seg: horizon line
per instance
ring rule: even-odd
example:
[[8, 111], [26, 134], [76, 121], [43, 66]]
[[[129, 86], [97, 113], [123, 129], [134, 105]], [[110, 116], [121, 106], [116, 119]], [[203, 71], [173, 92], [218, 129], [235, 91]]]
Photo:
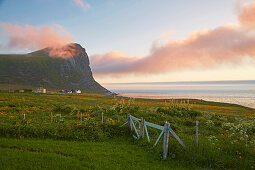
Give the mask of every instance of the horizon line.
[[210, 80], [206, 81], [174, 81], [164, 82], [166, 81], [162, 82], [135, 82], [119, 83], [100, 83], [103, 85], [119, 85], [126, 84], [124, 85], [131, 84], [129, 85], [138, 84], [169, 84], [184, 83], [221, 83], [225, 82], [226, 83], [241, 82], [250, 82], [255, 83], [255, 80]]

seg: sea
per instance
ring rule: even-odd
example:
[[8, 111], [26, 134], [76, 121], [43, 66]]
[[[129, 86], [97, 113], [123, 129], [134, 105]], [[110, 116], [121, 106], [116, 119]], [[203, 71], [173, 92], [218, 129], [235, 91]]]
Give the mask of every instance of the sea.
[[255, 108], [255, 80], [241, 80], [237, 81], [197, 81], [175, 82], [150, 82], [142, 83], [144, 82], [136, 83], [106, 83], [102, 85], [111, 91], [116, 93], [120, 96], [139, 98], [160, 99], [174, 99], [181, 98], [200, 99], [210, 101], [229, 103], [237, 104], [253, 108]]

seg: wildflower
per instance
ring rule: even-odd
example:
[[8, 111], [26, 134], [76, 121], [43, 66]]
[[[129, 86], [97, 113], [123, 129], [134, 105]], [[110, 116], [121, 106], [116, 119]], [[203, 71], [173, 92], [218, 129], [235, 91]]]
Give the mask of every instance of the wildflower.
[[214, 126], [214, 122], [211, 120], [207, 120], [206, 123], [207, 126], [210, 127]]

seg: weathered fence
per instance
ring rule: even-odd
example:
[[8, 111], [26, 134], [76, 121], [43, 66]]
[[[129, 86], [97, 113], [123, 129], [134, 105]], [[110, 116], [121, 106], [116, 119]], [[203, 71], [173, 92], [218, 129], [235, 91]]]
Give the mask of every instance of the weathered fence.
[[[170, 134], [170, 132], [173, 136], [186, 151], [186, 147], [184, 144], [181, 140], [173, 130], [168, 122], [165, 122], [164, 126], [159, 125], [145, 121], [142, 117], [140, 119], [135, 117], [131, 115], [128, 115], [127, 122], [124, 123], [121, 127], [127, 124], [130, 128], [132, 132], [133, 129], [135, 133], [133, 136], [135, 139], [144, 138], [145, 133], [147, 139], [149, 143], [150, 141], [149, 133], [147, 127], [151, 127], [157, 129], [161, 131], [158, 137], [153, 146], [154, 147], [158, 144], [162, 136], [164, 135], [163, 142], [163, 158], [166, 158], [168, 153], [168, 146]], [[76, 117], [78, 122], [83, 123], [83, 116], [82, 112], [78, 111], [76, 116], [64, 116], [60, 114], [56, 114], [54, 115], [51, 111], [50, 116], [50, 122], [53, 123], [54, 119], [59, 120], [63, 120], [63, 118], [68, 117]], [[196, 143], [198, 146], [198, 121], [196, 121]], [[105, 123], [104, 122], [104, 113], [102, 112], [98, 114], [101, 115], [101, 124]], [[137, 130], [135, 123], [138, 123], [139, 126]], [[24, 120], [26, 119], [26, 115], [25, 113], [23, 118]]]
[[[143, 138], [144, 136], [144, 131], [145, 131], [148, 142], [150, 142], [150, 139], [148, 131], [147, 126], [160, 130], [161, 130], [161, 132], [153, 146], [155, 147], [158, 143], [163, 134], [164, 134], [163, 145], [163, 158], [167, 158], [168, 148], [169, 137], [170, 137], [169, 133], [171, 133], [176, 140], [181, 144], [186, 151], [186, 147], [184, 144], [177, 135], [171, 128], [169, 123], [167, 122], [166, 121], [164, 126], [162, 126], [148, 122], [146, 121], [142, 118], [139, 119], [131, 115], [128, 115], [127, 122], [124, 123], [121, 127], [127, 124], [128, 124], [131, 130], [135, 129], [134, 130], [136, 135], [134, 135], [132, 136], [136, 139]], [[139, 132], [137, 129], [134, 122], [140, 123], [139, 124]]]

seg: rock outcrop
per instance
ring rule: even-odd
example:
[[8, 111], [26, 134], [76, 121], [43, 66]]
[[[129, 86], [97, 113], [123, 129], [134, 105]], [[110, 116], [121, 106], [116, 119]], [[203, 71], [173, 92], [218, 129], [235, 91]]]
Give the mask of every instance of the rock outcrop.
[[50, 47], [24, 55], [0, 55], [0, 84], [22, 85], [25, 86], [36, 87], [41, 86], [52, 89], [80, 89], [86, 91], [97, 92], [107, 94], [111, 93], [94, 80], [91, 69], [89, 65], [89, 59], [87, 54], [85, 50], [81, 45], [74, 43], [62, 47], [54, 48]]

